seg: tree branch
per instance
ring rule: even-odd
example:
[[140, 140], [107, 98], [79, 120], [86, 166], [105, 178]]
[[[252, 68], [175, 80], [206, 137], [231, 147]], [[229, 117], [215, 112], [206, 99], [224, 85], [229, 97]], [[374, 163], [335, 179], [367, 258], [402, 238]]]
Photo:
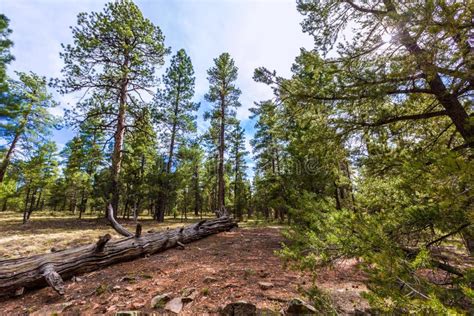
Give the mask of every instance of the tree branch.
[[366, 8], [354, 3], [355, 2], [348, 0], [343, 1], [351, 6], [351, 7], [360, 12], [367, 13], [375, 14], [378, 15], [387, 14], [388, 12], [386, 11], [373, 9], [371, 8]]
[[408, 115], [401, 116], [388, 118], [379, 120], [373, 123], [365, 122], [360, 122], [342, 121], [343, 123], [363, 126], [368, 127], [375, 127], [400, 121], [426, 119], [440, 116], [444, 116], [447, 115], [446, 111], [444, 110], [440, 110], [442, 111], [438, 111], [418, 114]]
[[441, 241], [453, 235], [458, 233], [464, 229], [465, 228], [471, 225], [471, 223], [467, 223], [461, 226], [457, 229], [456, 230], [451, 232], [436, 239], [432, 241], [425, 245], [426, 248], [428, 248], [432, 245]]

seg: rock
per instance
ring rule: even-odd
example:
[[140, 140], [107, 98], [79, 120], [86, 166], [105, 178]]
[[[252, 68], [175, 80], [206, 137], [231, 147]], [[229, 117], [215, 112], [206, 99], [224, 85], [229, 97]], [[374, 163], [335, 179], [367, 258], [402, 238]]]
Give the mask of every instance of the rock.
[[267, 290], [273, 287], [274, 286], [273, 283], [269, 282], [258, 282], [259, 287], [263, 290]]
[[143, 308], [145, 305], [145, 303], [143, 302], [136, 302], [132, 303], [132, 308], [137, 309]]
[[136, 278], [132, 276], [125, 276], [123, 277], [122, 277], [120, 281], [124, 282], [128, 282], [130, 283], [136, 281]]
[[172, 312], [176, 314], [180, 313], [183, 307], [183, 302], [181, 297], [178, 297], [171, 300], [165, 305], [164, 309]]
[[284, 310], [283, 314], [288, 316], [299, 315], [316, 315], [318, 314], [316, 309], [312, 306], [299, 299], [294, 299], [289, 302], [289, 303], [285, 310]]
[[196, 289], [194, 288], [187, 288], [183, 290], [183, 297], [182, 299], [183, 303], [188, 303], [192, 301], [197, 297], [198, 293]]
[[158, 295], [154, 297], [153, 297], [150, 304], [151, 308], [163, 308], [168, 301], [170, 301], [171, 297], [171, 293], [165, 293], [163, 294]]
[[112, 289], [113, 291], [117, 291], [121, 289], [121, 286], [117, 285], [115, 286], [113, 286]]
[[23, 295], [25, 289], [26, 288], [22, 287], [16, 290], [15, 291], [14, 295], [16, 296], [20, 296]]
[[202, 281], [207, 284], [214, 283], [218, 281], [218, 279], [213, 277], [207, 276], [209, 277], [207, 277]]
[[225, 316], [253, 316], [257, 315], [256, 310], [256, 306], [253, 304], [249, 303], [245, 301], [237, 301], [239, 302], [230, 303], [225, 306], [222, 310], [220, 314], [220, 315]]
[[139, 311], [119, 311], [115, 313], [115, 316], [139, 316], [143, 314]]
[[270, 274], [269, 272], [262, 270], [260, 270], [259, 273], [258, 273], [261, 278], [265, 278], [269, 276]]

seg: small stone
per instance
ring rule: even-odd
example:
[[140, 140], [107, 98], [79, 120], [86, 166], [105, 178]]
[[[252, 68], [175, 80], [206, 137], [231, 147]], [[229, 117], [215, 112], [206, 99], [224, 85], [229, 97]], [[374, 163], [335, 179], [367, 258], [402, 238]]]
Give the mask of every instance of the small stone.
[[165, 293], [156, 296], [152, 298], [150, 305], [151, 305], [151, 308], [163, 308], [166, 303], [171, 299], [171, 293]]
[[249, 303], [245, 301], [237, 301], [239, 302], [230, 303], [225, 306], [220, 313], [220, 315], [225, 316], [253, 316], [257, 315], [256, 312], [256, 306], [253, 304]]
[[140, 308], [144, 307], [145, 303], [143, 302], [135, 302], [133, 303], [132, 304], [132, 308], [136, 309], [140, 309]]
[[213, 277], [207, 276], [209, 277], [207, 277], [202, 281], [207, 284], [214, 283], [218, 281], [218, 279]]
[[165, 305], [164, 309], [172, 312], [176, 314], [180, 313], [183, 307], [183, 302], [181, 297], [178, 297], [171, 300]]
[[133, 282], [137, 279], [135, 277], [131, 276], [124, 276], [126, 277], [122, 277], [121, 280], [123, 282]]
[[24, 287], [20, 287], [22, 288], [18, 288], [17, 291], [16, 289], [14, 294], [15, 296], [19, 296], [23, 295], [25, 289]]
[[290, 301], [288, 305], [284, 311], [284, 315], [292, 316], [295, 315], [318, 315], [317, 311], [313, 306], [306, 303], [300, 299], [294, 299]]
[[259, 287], [263, 290], [267, 290], [273, 287], [274, 286], [273, 283], [269, 282], [258, 282]]
[[189, 288], [187, 288], [183, 289], [182, 293], [183, 297], [187, 297], [188, 296], [197, 290], [195, 289], [197, 288], [191, 287]]
[[195, 289], [197, 288], [187, 288], [183, 290], [183, 299], [182, 297], [183, 303], [188, 303], [192, 301], [197, 297], [198, 293], [199, 292]]
[[117, 291], [121, 289], [121, 286], [117, 285], [112, 288], [113, 291]]
[[265, 278], [269, 276], [270, 274], [269, 272], [261, 270], [259, 273], [259, 275], [261, 278]]
[[83, 279], [79, 277], [75, 277], [75, 280], [73, 281], [77, 282], [81, 282], [82, 280]]
[[115, 316], [139, 316], [143, 314], [139, 311], [119, 311], [115, 313]]
[[129, 287], [125, 287], [125, 290], [131, 292], [133, 291], [133, 288], [128, 286]]

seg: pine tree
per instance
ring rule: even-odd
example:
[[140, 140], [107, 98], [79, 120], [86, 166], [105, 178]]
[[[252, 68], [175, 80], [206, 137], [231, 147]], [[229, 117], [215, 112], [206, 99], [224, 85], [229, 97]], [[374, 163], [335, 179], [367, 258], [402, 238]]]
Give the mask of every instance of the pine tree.
[[255, 125], [255, 133], [251, 143], [257, 164], [257, 170], [263, 174], [277, 175], [280, 170], [280, 161], [283, 151], [282, 147], [283, 136], [280, 127], [282, 118], [278, 108], [272, 101], [264, 101], [256, 104], [256, 107], [250, 109], [252, 114], [251, 118], [258, 118], [257, 122]]
[[208, 70], [208, 80], [210, 84], [209, 91], [205, 96], [206, 100], [214, 104], [213, 111], [207, 116], [218, 122], [219, 144], [218, 151], [219, 155], [218, 166], [218, 203], [216, 213], [219, 217], [228, 215], [225, 205], [225, 173], [224, 169], [225, 159], [225, 134], [230, 122], [235, 116], [235, 108], [240, 106], [239, 97], [241, 93], [240, 89], [234, 84], [237, 79], [238, 69], [235, 65], [233, 60], [228, 53], [224, 53], [214, 60], [215, 66]]
[[171, 174], [176, 146], [180, 144], [189, 137], [189, 133], [195, 131], [196, 127], [194, 112], [198, 110], [199, 104], [193, 102], [195, 80], [193, 67], [190, 59], [183, 48], [176, 53], [171, 60], [171, 65], [163, 76], [163, 80], [164, 88], [159, 90], [155, 98], [155, 102], [157, 109], [157, 117], [158, 121], [163, 128], [161, 139], [165, 141], [169, 146], [166, 165], [166, 175], [165, 180], [169, 180], [164, 183], [164, 195], [159, 195], [157, 203], [158, 213], [157, 217], [159, 221], [163, 221], [165, 211], [170, 205], [170, 196], [167, 195], [173, 189], [170, 182], [173, 181]]
[[[13, 45], [13, 42], [8, 38], [13, 31], [9, 28], [9, 20], [4, 14], [0, 14], [0, 94], [7, 91], [7, 84], [6, 65], [10, 63], [15, 58], [10, 54], [10, 49]], [[2, 111], [0, 109], [0, 115], [2, 115]]]
[[139, 8], [131, 0], [119, 0], [107, 4], [103, 12], [82, 13], [78, 15], [77, 26], [72, 28], [74, 45], [63, 45], [64, 51], [61, 55], [65, 64], [63, 70], [64, 80], [58, 82], [62, 92], [67, 93], [85, 90], [99, 98], [108, 101], [108, 114], [114, 116], [114, 145], [112, 157], [112, 177], [111, 186], [112, 196], [111, 203], [116, 215], [119, 204], [119, 184], [123, 151], [124, 134], [127, 128], [127, 116], [131, 113], [136, 102], [133, 96], [138, 97], [142, 91], [148, 91], [155, 83], [155, 67], [164, 64], [164, 55], [168, 52], [163, 43], [164, 37], [160, 29], [143, 16]]
[[124, 172], [123, 176], [124, 198], [124, 209], [123, 216], [128, 218], [132, 214], [135, 222], [143, 207], [144, 201], [150, 196], [151, 186], [148, 180], [152, 171], [152, 166], [158, 159], [158, 150], [156, 133], [154, 130], [152, 122], [152, 116], [148, 108], [144, 107], [139, 115], [135, 120], [133, 125], [135, 130], [126, 138], [124, 147], [125, 151], [123, 165]]
[[49, 134], [58, 121], [54, 116], [50, 114], [49, 109], [55, 107], [57, 104], [47, 90], [46, 79], [33, 73], [17, 73], [19, 80], [10, 82], [9, 87], [9, 95], [6, 99], [5, 107], [3, 107], [2, 112], [3, 119], [0, 123], [0, 136], [4, 137], [7, 141], [7, 149], [0, 166], [0, 183], [3, 181], [8, 167], [13, 157], [15, 150], [19, 147], [26, 150], [33, 145], [43, 141], [43, 138]]
[[25, 224], [30, 218], [32, 212], [43, 208], [50, 188], [54, 183], [59, 173], [58, 167], [57, 154], [56, 152], [57, 148], [54, 142], [49, 141], [34, 150], [26, 161], [21, 163], [22, 173], [22, 183], [24, 183], [23, 189], [25, 192], [25, 198], [23, 216], [23, 223]]
[[65, 157], [66, 165], [64, 170], [65, 184], [64, 182], [66, 197], [70, 198], [69, 208], [74, 214], [79, 205], [79, 219], [87, 209], [88, 199], [92, 192], [94, 176], [98, 170], [99, 166], [103, 163], [103, 156], [101, 143], [103, 142], [103, 133], [93, 130], [100, 123], [96, 122], [87, 121], [81, 124], [78, 135], [66, 144], [65, 148], [61, 154]]
[[246, 151], [245, 142], [245, 132], [238, 121], [234, 126], [230, 134], [229, 145], [230, 153], [229, 158], [231, 166], [233, 181], [233, 194], [234, 214], [237, 219], [242, 220], [243, 212], [243, 207], [245, 206], [246, 198], [246, 190], [245, 186], [247, 166], [246, 161], [246, 156], [250, 153]]
[[[472, 65], [468, 45], [469, 27], [472, 23], [471, 11], [466, 3], [423, 2], [308, 1], [298, 1], [298, 7], [305, 17], [302, 28], [315, 37], [316, 50], [302, 50], [292, 68], [293, 75], [288, 80], [262, 68], [256, 70], [255, 79], [273, 85], [277, 103], [284, 114], [277, 120], [286, 125], [285, 117], [291, 117], [291, 124], [284, 127], [285, 163], [310, 161], [301, 165], [303, 172], [298, 176], [284, 168], [283, 199], [278, 203], [288, 206], [293, 223], [288, 235], [291, 241], [281, 253], [296, 260], [301, 267], [312, 269], [319, 264], [326, 265], [334, 263], [335, 258], [362, 258], [366, 267], [369, 302], [387, 313], [409, 311], [414, 313], [453, 314], [472, 309], [470, 285], [472, 281], [469, 270], [462, 269], [453, 257], [449, 261], [438, 252], [458, 238], [464, 242], [464, 251], [472, 253], [474, 248], [472, 224], [472, 195], [470, 191], [473, 175], [471, 148], [472, 129], [469, 96], [472, 92], [469, 75]], [[419, 271], [423, 269], [445, 273], [451, 281], [449, 286], [441, 285]], [[336, 40], [347, 27], [356, 27], [352, 42]], [[266, 186], [256, 183], [256, 199], [267, 193]], [[323, 57], [336, 44], [335, 57]], [[351, 190], [354, 182], [357, 190]]]

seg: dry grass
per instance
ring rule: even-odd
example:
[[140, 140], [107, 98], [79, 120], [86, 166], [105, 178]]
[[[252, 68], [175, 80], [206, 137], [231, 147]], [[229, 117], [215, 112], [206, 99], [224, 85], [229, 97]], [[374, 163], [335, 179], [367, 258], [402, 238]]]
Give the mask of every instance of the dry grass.
[[[94, 217], [86, 217], [80, 220], [75, 216], [52, 216], [48, 213], [41, 213], [33, 214], [31, 220], [23, 226], [21, 214], [17, 213], [0, 213], [0, 260], [40, 254], [50, 252], [53, 247], [58, 250], [86, 244], [93, 243], [101, 236], [107, 233], [111, 234], [115, 238], [121, 237], [113, 230], [105, 219]], [[164, 223], [158, 223], [154, 221], [148, 216], [139, 220], [143, 227], [144, 232], [151, 230], [157, 231], [166, 229], [179, 227], [199, 220], [199, 218], [188, 218], [187, 222], [179, 219], [166, 218]], [[131, 231], [134, 231], [135, 224], [133, 220], [118, 220]]]

